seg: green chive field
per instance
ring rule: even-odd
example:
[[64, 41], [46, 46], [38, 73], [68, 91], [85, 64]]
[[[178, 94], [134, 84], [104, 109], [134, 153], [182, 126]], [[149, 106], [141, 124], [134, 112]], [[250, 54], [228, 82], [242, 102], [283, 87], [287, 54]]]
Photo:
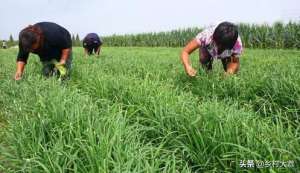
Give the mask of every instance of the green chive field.
[[[41, 75], [41, 65], [37, 56], [31, 54], [23, 79], [17, 82], [12, 79], [14, 74], [17, 49], [0, 49], [0, 173], [19, 172], [42, 173], [79, 172], [83, 173], [138, 172], [274, 172], [296, 172], [300, 170], [300, 60], [300, 51], [291, 49], [246, 49], [241, 59], [241, 66], [239, 74], [234, 76], [224, 76], [220, 62], [215, 60], [213, 73], [207, 74], [199, 67], [197, 52], [192, 55], [193, 66], [199, 70], [196, 78], [190, 78], [185, 74], [179, 58], [181, 48], [113, 47], [104, 47], [100, 58], [93, 56], [85, 59], [82, 48], [74, 48], [73, 70], [70, 81], [61, 83], [54, 77], [47, 79]], [[285, 167], [245, 168], [240, 163], [250, 161], [276, 161], [285, 162]]]

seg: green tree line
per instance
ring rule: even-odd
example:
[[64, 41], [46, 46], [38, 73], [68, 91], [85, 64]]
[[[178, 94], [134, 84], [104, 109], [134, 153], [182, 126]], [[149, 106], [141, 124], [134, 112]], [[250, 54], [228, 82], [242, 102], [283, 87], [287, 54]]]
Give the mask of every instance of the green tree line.
[[[1, 42], [1, 48], [2, 46], [2, 42], [5, 41], [7, 45], [8, 48], [11, 47], [18, 45], [18, 40], [14, 40], [13, 36], [11, 35], [10, 35], [8, 40], [0, 40]], [[81, 42], [80, 38], [78, 34], [74, 35], [74, 33], [71, 38], [72, 38], [72, 45], [76, 47], [77, 46], [82, 46], [82, 40]]]
[[71, 39], [72, 37], [72, 46], [79, 47], [77, 46], [82, 46], [82, 43], [78, 34], [76, 34], [76, 37], [73, 33]]
[[[250, 24], [242, 23], [238, 24], [239, 30], [240, 35], [242, 40], [245, 47], [252, 48], [300, 48], [300, 22], [290, 22], [286, 24], [279, 22], [277, 22], [271, 25], [265, 24]], [[119, 35], [115, 35], [103, 37], [104, 44], [107, 46], [144, 46], [155, 47], [159, 46], [166, 47], [182, 47], [197, 35], [204, 28], [189, 28], [185, 29], [181, 29], [175, 30], [169, 32], [147, 33], [137, 34]]]
[[8, 47], [12, 47], [18, 45], [18, 41], [15, 41], [12, 35], [11, 33], [8, 40], [4, 40], [0, 39], [0, 48], [2, 48], [2, 42], [6, 42], [6, 46]]
[[[265, 24], [252, 24], [242, 23], [238, 24], [239, 30], [240, 35], [242, 40], [245, 47], [250, 48], [300, 48], [300, 22], [290, 22], [286, 24], [279, 22], [277, 22], [271, 25]], [[154, 32], [137, 34], [117, 35], [106, 36], [102, 38], [105, 46], [119, 46], [123, 47], [127, 46], [148, 47], [182, 47], [192, 39], [200, 32], [204, 29], [195, 27], [193, 28], [180, 29], [164, 32]], [[82, 41], [78, 34], [72, 34], [72, 45], [76, 47], [78, 46], [82, 46]], [[8, 48], [14, 46], [19, 43], [13, 39], [12, 35], [10, 35], [9, 40], [6, 40]]]

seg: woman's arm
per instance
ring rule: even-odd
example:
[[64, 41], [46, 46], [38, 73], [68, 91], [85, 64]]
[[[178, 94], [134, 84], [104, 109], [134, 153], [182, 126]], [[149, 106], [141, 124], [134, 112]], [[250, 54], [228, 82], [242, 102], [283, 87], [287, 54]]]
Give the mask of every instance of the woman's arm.
[[66, 48], [68, 49], [63, 49], [62, 52], [61, 58], [59, 63], [61, 64], [65, 64], [67, 60], [68, 59], [71, 52], [71, 48]]
[[23, 71], [24, 73], [25, 65], [26, 65], [25, 62], [21, 61], [17, 61], [16, 67], [16, 71], [14, 79], [17, 80], [18, 80], [22, 79]]
[[189, 56], [192, 52], [194, 52], [198, 47], [199, 49], [199, 45], [198, 43], [195, 39], [191, 41], [190, 41], [183, 49], [181, 53], [181, 60], [184, 66], [185, 71], [189, 76], [194, 77], [196, 75], [197, 71], [192, 67], [191, 62]]

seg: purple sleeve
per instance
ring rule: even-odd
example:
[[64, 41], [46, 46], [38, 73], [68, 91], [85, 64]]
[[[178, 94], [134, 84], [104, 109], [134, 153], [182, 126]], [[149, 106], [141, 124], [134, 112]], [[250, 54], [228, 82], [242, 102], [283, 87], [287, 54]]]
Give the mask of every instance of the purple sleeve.
[[242, 42], [240, 36], [239, 36], [232, 50], [234, 51], [232, 52], [233, 54], [234, 55], [238, 57], [242, 54], [243, 48]]
[[205, 33], [204, 32], [200, 32], [195, 38], [195, 39], [200, 47], [202, 45], [205, 43]]
[[207, 28], [198, 34], [195, 39], [196, 39], [197, 42], [199, 46], [205, 46], [209, 44], [212, 40], [212, 36], [215, 28], [214, 27], [214, 26]]

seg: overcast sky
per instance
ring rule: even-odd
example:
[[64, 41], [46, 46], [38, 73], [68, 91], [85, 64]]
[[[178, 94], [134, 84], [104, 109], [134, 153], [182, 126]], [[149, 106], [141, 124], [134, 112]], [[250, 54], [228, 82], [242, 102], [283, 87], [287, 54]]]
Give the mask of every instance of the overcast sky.
[[105, 35], [163, 31], [180, 28], [193, 27], [200, 27], [216, 23], [224, 20], [236, 22], [265, 23], [272, 23], [276, 21], [300, 20], [300, 0], [207, 0], [205, 1], [199, 0], [106, 0], [1, 0], [0, 13], [0, 39], [7, 39], [11, 33], [16, 39], [20, 30], [28, 25], [43, 21], [50, 21], [55, 22], [63, 26], [73, 34], [78, 33], [81, 38], [87, 33], [92, 32], [96, 32], [101, 36]]

